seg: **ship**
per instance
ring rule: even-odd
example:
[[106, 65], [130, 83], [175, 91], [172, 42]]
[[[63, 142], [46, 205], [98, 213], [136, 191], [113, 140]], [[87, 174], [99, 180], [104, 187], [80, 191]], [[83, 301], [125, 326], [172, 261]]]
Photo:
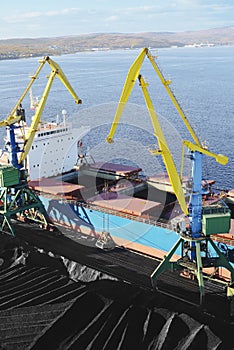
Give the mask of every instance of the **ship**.
[[[67, 122], [65, 111], [61, 121], [42, 123], [38, 116], [41, 116], [40, 103], [37, 107], [33, 124], [34, 133], [32, 138], [32, 126], [29, 127], [29, 136], [25, 138], [18, 130], [14, 130], [14, 140], [12, 141], [12, 127], [16, 123], [26, 124], [21, 112], [16, 112], [22, 101], [18, 101], [10, 116], [17, 115], [12, 123], [3, 124], [9, 128], [0, 160], [0, 164], [22, 164], [22, 159], [25, 160], [24, 167], [29, 176], [28, 186], [39, 198], [51, 223], [61, 229], [65, 227], [80, 238], [81, 244], [86, 244], [85, 236], [93, 238], [96, 248], [108, 250], [120, 247], [157, 259], [161, 262], [158, 269], [151, 275], [153, 282], [161, 272], [168, 268], [179, 268], [196, 276], [199, 282], [201, 295], [203, 291], [203, 274], [227, 281], [229, 294], [233, 293], [234, 265], [234, 258], [231, 253], [234, 248], [234, 227], [230, 209], [221, 196], [212, 191], [213, 180], [198, 179], [197, 184], [199, 190], [194, 189], [194, 178], [185, 178], [181, 181], [177, 174], [163, 134], [159, 134], [160, 127], [150, 101], [140, 69], [144, 58], [148, 57], [196, 143], [185, 141], [184, 144], [190, 149], [192, 162], [196, 164], [195, 154], [199, 159], [203, 154], [214, 158], [223, 165], [227, 162], [226, 157], [212, 153], [200, 144], [169, 87], [170, 82], [166, 81], [148, 50], [144, 49], [131, 67], [126, 80], [110, 133], [106, 141], [111, 142], [123, 109], [127, 101], [136, 80], [140, 82], [153, 124], [158, 146], [152, 153], [163, 157], [167, 172], [150, 177], [144, 176], [140, 167], [130, 165], [107, 162], [96, 162], [89, 153], [83, 149], [82, 138], [89, 130], [88, 126], [75, 131]], [[12, 143], [22, 149], [18, 160], [12, 156]], [[48, 62], [54, 66], [54, 62], [46, 58], [43, 63]], [[192, 175], [196, 177], [199, 170], [195, 169]], [[196, 227], [190, 230], [194, 224], [200, 227], [198, 233]], [[194, 205], [199, 212], [194, 215]]]
[[225, 202], [231, 206], [233, 206], [234, 208], [234, 189], [232, 189], [228, 191], [224, 194], [223, 195]]

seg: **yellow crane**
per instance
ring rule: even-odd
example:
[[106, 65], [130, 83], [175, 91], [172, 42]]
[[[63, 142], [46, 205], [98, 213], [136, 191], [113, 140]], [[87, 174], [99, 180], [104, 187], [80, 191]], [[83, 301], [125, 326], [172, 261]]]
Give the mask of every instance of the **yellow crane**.
[[[61, 81], [70, 93], [74, 99], [77, 104], [81, 104], [82, 100], [78, 97], [60, 66], [48, 56], [46, 56], [41, 60], [39, 62], [40, 64], [34, 75], [31, 78], [27, 86], [15, 105], [6, 119], [0, 122], [0, 127], [8, 126], [10, 127], [13, 125], [20, 123], [22, 116], [17, 113], [25, 97], [30, 90], [33, 84], [38, 77], [44, 65], [48, 63], [51, 69], [51, 72], [48, 78], [48, 81], [45, 88], [42, 96], [37, 107], [36, 111], [29, 129], [27, 135], [24, 135], [24, 143], [18, 161], [16, 159], [18, 155], [14, 154], [12, 156], [14, 164], [13, 165], [17, 167], [17, 161], [19, 165], [20, 163], [25, 160], [31, 147], [33, 140], [39, 124], [41, 120], [41, 116], [43, 112], [54, 78], [57, 76]], [[14, 128], [12, 127], [12, 133], [14, 133]]]
[[[28, 188], [27, 179], [24, 167], [24, 163], [31, 148], [47, 99], [53, 82], [56, 76], [59, 78], [72, 96], [77, 104], [81, 104], [82, 102], [77, 95], [60, 66], [47, 55], [41, 60], [39, 66], [35, 73], [31, 78], [27, 86], [15, 105], [6, 119], [0, 122], [0, 127], [6, 127], [9, 129], [10, 141], [11, 165], [8, 166], [0, 165], [0, 213], [3, 217], [3, 221], [0, 225], [3, 231], [7, 226], [13, 236], [14, 234], [10, 219], [12, 215], [18, 214], [22, 217], [35, 221], [41, 221], [37, 218], [42, 216], [42, 223], [46, 225], [46, 214], [41, 202], [33, 192]], [[24, 111], [22, 108], [22, 102], [34, 83], [42, 69], [47, 62], [51, 69], [46, 86], [37, 107], [27, 134], [25, 136], [24, 127], [24, 123], [20, 122], [24, 120]], [[21, 148], [16, 142], [15, 131], [16, 127], [22, 130], [23, 143]]]
[[192, 150], [196, 147], [196, 150], [200, 152], [215, 158], [218, 163], [225, 164], [228, 162], [228, 158], [222, 155], [217, 155], [202, 147], [202, 145], [199, 139], [196, 135], [194, 131], [175, 96], [170, 88], [171, 81], [165, 79], [159, 67], [148, 49], [144, 48], [135, 60], [129, 69], [121, 95], [110, 131], [106, 139], [107, 143], [112, 143], [118, 124], [127, 102], [134, 86], [138, 79], [142, 89], [146, 105], [149, 112], [155, 135], [159, 144], [160, 150], [153, 154], [157, 155], [161, 154], [175, 194], [182, 209], [185, 214], [188, 215], [187, 205], [185, 199], [180, 176], [179, 176], [160, 124], [155, 110], [147, 90], [147, 85], [140, 73], [140, 70], [144, 60], [147, 57], [152, 65], [161, 82], [169, 96], [195, 143], [195, 145], [188, 141], [184, 141], [184, 144]]
[[182, 209], [185, 214], [188, 215], [187, 205], [185, 199], [181, 180], [179, 176], [166, 140], [161, 127], [155, 110], [147, 90], [147, 85], [139, 71], [146, 56], [148, 57], [166, 90], [171, 98], [183, 120], [197, 144], [200, 145], [200, 143], [182, 110], [169, 87], [170, 82], [164, 78], [159, 68], [156, 64], [148, 49], [144, 48], [131, 66], [128, 73], [117, 108], [111, 128], [106, 140], [109, 143], [113, 142], [113, 138], [115, 133], [121, 116], [137, 79], [138, 79], [143, 92], [144, 97], [149, 113], [154, 130], [154, 134], [157, 138], [160, 150], [153, 154], [160, 154], [162, 157], [169, 177], [175, 194]]
[[[109, 143], [113, 142], [113, 138], [122, 114], [137, 79], [141, 87], [154, 130], [154, 134], [158, 141], [159, 149], [151, 153], [157, 155], [161, 155], [167, 171], [172, 187], [180, 205], [185, 215], [189, 217], [190, 225], [186, 233], [181, 230], [179, 239], [165, 258], [151, 275], [153, 284], [160, 273], [167, 269], [177, 269], [185, 267], [190, 268], [195, 272], [198, 280], [201, 297], [204, 293], [201, 251], [208, 252], [208, 242], [219, 257], [215, 261], [216, 267], [223, 266], [231, 272], [231, 285], [234, 281], [234, 270], [229, 262], [216, 246], [210, 237], [210, 232], [202, 227], [203, 210], [202, 205], [202, 156], [206, 155], [213, 158], [219, 163], [223, 165], [227, 164], [228, 158], [221, 154], [212, 153], [203, 146], [194, 131], [175, 96], [170, 88], [171, 81], [165, 79], [158, 65], [147, 48], [144, 48], [129, 69], [116, 111], [110, 130], [106, 140]], [[139, 71], [146, 56], [148, 58], [166, 91], [180, 116], [194, 142], [183, 140], [182, 159], [184, 154], [184, 145], [190, 150], [190, 157], [193, 163], [192, 176], [193, 186], [189, 204], [186, 203], [184, 192], [182, 186], [182, 170], [181, 172], [181, 178], [178, 173], [157, 115], [151, 100], [147, 89], [147, 85]], [[214, 210], [214, 213], [218, 219], [224, 222], [223, 229], [230, 228], [230, 213], [227, 208], [221, 209], [217, 216]], [[176, 262], [170, 262], [171, 258], [179, 246], [181, 246], [182, 258]], [[185, 253], [184, 245], [189, 246], [190, 256]], [[233, 286], [228, 289], [229, 293], [234, 293]], [[210, 220], [209, 216], [204, 214], [204, 220]], [[211, 234], [223, 233], [218, 231]], [[206, 262], [210, 260], [207, 256]], [[213, 209], [209, 209], [211, 213]]]

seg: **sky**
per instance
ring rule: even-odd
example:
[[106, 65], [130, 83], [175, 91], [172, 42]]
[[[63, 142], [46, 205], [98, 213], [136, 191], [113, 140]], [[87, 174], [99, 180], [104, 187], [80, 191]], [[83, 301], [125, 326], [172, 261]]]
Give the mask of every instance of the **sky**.
[[199, 30], [229, 26], [234, 26], [234, 1], [232, 0], [158, 0], [118, 0], [114, 1], [110, 0], [41, 0], [37, 1], [29, 0], [7, 0], [1, 1], [0, 22], [0, 39], [17, 38], [30, 38], [75, 35], [91, 33], [114, 33], [167, 32], [174, 32]]

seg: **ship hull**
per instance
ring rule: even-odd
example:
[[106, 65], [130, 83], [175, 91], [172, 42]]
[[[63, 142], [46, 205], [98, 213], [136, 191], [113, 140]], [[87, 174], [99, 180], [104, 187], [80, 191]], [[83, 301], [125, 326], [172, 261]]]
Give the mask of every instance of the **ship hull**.
[[[130, 249], [136, 250], [142, 253], [148, 254], [161, 259], [171, 248], [179, 238], [178, 234], [165, 224], [154, 223], [150, 220], [143, 218], [135, 217], [128, 214], [120, 213], [119, 215], [111, 213], [105, 210], [95, 210], [91, 205], [78, 204], [76, 202], [53, 199], [42, 195], [39, 196], [50, 218], [55, 225], [68, 228], [76, 232], [80, 232], [87, 235], [92, 236], [98, 239], [103, 231], [108, 231], [115, 244]], [[177, 253], [179, 254], [179, 249]]]
[[[64, 228], [70, 230], [75, 236], [77, 233], [76, 240], [81, 234], [80, 243], [89, 245], [89, 237], [97, 242], [103, 231], [108, 231], [114, 244], [139, 253], [153, 257], [162, 261], [168, 253], [179, 239], [180, 235], [176, 232], [168, 225], [157, 222], [153, 222], [144, 218], [135, 217], [127, 214], [119, 213], [112, 213], [107, 211], [102, 208], [96, 208], [86, 204], [71, 201], [52, 199], [45, 195], [41, 194], [40, 198], [50, 218], [54, 224], [62, 233]], [[216, 234], [215, 239], [216, 243], [224, 254], [228, 254], [230, 263], [234, 268], [234, 250], [233, 245], [228, 244], [234, 239], [229, 239], [224, 242], [221, 234], [219, 240]], [[218, 273], [219, 277], [230, 280], [230, 272], [220, 266]], [[181, 251], [178, 247], [170, 261], [177, 261], [180, 257]], [[207, 268], [203, 270], [208, 274], [214, 274], [214, 268]]]

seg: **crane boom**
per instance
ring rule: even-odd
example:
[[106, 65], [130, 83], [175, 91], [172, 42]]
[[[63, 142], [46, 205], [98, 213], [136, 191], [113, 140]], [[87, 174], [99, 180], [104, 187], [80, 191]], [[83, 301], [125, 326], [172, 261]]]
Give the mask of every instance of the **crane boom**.
[[128, 72], [119, 102], [109, 134], [106, 140], [109, 143], [113, 142], [113, 137], [115, 133], [118, 123], [125, 107], [127, 101], [137, 79], [139, 75], [141, 67], [146, 56], [149, 60], [160, 80], [165, 89], [174, 105], [186, 127], [196, 144], [202, 147], [201, 143], [195, 133], [193, 129], [185, 115], [180, 105], [172, 91], [169, 86], [171, 82], [170, 80], [166, 80], [163, 75], [158, 65], [155, 61], [148, 48], [144, 48], [135, 60], [131, 66]]
[[27, 134], [25, 137], [24, 144], [22, 149], [22, 153], [20, 153], [19, 161], [18, 162], [20, 163], [25, 160], [29, 152], [39, 124], [41, 119], [41, 117], [48, 95], [50, 89], [53, 81], [55, 77], [56, 73], [55, 71], [51, 72], [51, 73], [49, 78], [45, 89], [38, 106]]
[[137, 79], [139, 80], [143, 93], [144, 97], [149, 113], [153, 127], [155, 136], [157, 138], [160, 149], [159, 155], [161, 154], [169, 177], [174, 191], [183, 212], [188, 216], [188, 211], [181, 182], [175, 165], [162, 130], [154, 108], [148, 92], [146, 86], [147, 86], [143, 78], [140, 74], [140, 69], [145, 58], [148, 53], [148, 49], [144, 48], [131, 66], [128, 73], [117, 108], [111, 128], [106, 140], [109, 144], [113, 142], [113, 137], [115, 133], [120, 119], [132, 90]]
[[6, 119], [2, 121], [0, 121], [0, 127], [8, 126], [19, 122], [21, 118], [21, 116], [17, 116], [16, 113], [17, 109], [20, 105], [30, 89], [32, 85], [37, 78], [46, 61], [45, 57], [44, 59], [39, 61], [40, 63], [40, 64], [37, 70], [33, 76], [31, 76], [31, 78], [27, 86], [15, 105]]
[[159, 67], [156, 63], [153, 57], [150, 53], [148, 49], [146, 53], [146, 54], [151, 63], [159, 78], [170, 98], [175, 107], [179, 114], [186, 127], [191, 135], [193, 139], [197, 145], [201, 146], [201, 144], [198, 138], [189, 122], [184, 113], [179, 103], [169, 86], [171, 83], [171, 81], [165, 79]]
[[57, 76], [61, 81], [75, 100], [75, 103], [80, 104], [82, 103], [82, 100], [80, 99], [79, 98], [69, 82], [66, 76], [61, 68], [58, 63], [57, 63], [47, 56], [45, 59], [48, 63], [52, 69], [52, 72], [55, 72]]
[[153, 57], [147, 48], [144, 48], [132, 64], [128, 72], [116, 111], [109, 133], [106, 139], [107, 143], [112, 143], [119, 121], [137, 79], [138, 77], [143, 93], [144, 97], [149, 113], [154, 130], [154, 133], [159, 143], [160, 151], [156, 154], [161, 154], [172, 186], [182, 210], [188, 216], [188, 211], [185, 199], [180, 177], [177, 172], [172, 156], [169, 149], [151, 100], [146, 87], [147, 86], [143, 78], [139, 73], [145, 57], [147, 56], [150, 62], [167, 92], [177, 111], [195, 143], [187, 141], [182, 142], [193, 152], [197, 152], [205, 154], [216, 159], [216, 161], [224, 165], [228, 162], [227, 157], [210, 152], [202, 146], [200, 142], [177, 100], [169, 86], [171, 81], [165, 79], [159, 67], [156, 63]]
[[57, 75], [67, 89], [74, 98], [77, 104], [83, 103], [78, 97], [69, 82], [64, 73], [58, 64], [47, 56], [42, 62], [48, 62], [48, 63], [52, 69], [48, 81], [41, 99], [37, 108], [30, 127], [26, 136], [25, 135], [25, 139], [22, 151], [24, 151], [20, 155], [19, 159], [19, 163], [25, 160], [30, 150], [36, 132], [41, 119], [42, 114], [47, 100], [50, 89], [54, 79]]
[[164, 135], [160, 124], [155, 110], [151, 100], [147, 89], [147, 85], [144, 80], [140, 74], [139, 79], [140, 85], [142, 89], [144, 97], [148, 110], [150, 116], [154, 131], [154, 135], [156, 136], [162, 157], [173, 189], [176, 196], [183, 212], [188, 216], [188, 211], [180, 178], [179, 178], [176, 167], [169, 149]]
[[106, 140], [109, 144], [113, 142], [113, 137], [116, 131], [117, 126], [119, 122], [121, 116], [125, 107], [132, 90], [139, 75], [140, 71], [140, 69], [145, 58], [147, 50], [149, 49], [146, 48], [142, 50], [142, 51], [138, 56], [131, 66], [128, 72], [126, 80], [121, 95], [117, 108], [111, 128]]
[[45, 62], [48, 62], [52, 70], [49, 77], [48, 81], [41, 99], [37, 108], [30, 127], [25, 139], [22, 151], [24, 151], [20, 155], [19, 159], [19, 163], [25, 160], [30, 150], [36, 132], [41, 119], [42, 114], [50, 91], [51, 86], [56, 75], [59, 78], [70, 93], [75, 100], [77, 104], [83, 103], [78, 97], [65, 75], [61, 68], [57, 63], [47, 56], [40, 63], [44, 65]]
[[197, 145], [193, 144], [193, 143], [186, 140], [183, 140], [183, 144], [185, 145], [193, 152], [197, 151], [198, 152], [204, 154], [213, 158], [219, 163], [223, 165], [226, 165], [228, 162], [228, 157], [225, 156], [221, 154], [216, 154], [212, 152], [209, 151], [203, 147], [201, 147]]
[[[40, 101], [37, 108], [30, 127], [26, 136], [23, 134], [24, 143], [18, 160], [18, 164], [21, 164], [26, 158], [29, 152], [39, 124], [41, 120], [41, 116], [43, 112], [50, 90], [52, 84], [55, 77], [57, 76], [61, 81], [72, 96], [77, 104], [81, 104], [82, 100], [78, 97], [60, 66], [48, 56], [46, 56], [41, 60], [39, 60], [40, 65], [39, 66], [35, 73], [31, 78], [27, 86], [15, 105], [6, 119], [0, 122], [0, 127], [8, 126], [12, 128], [12, 135], [14, 132], [14, 124], [19, 123], [22, 117], [16, 114], [17, 110], [20, 105], [34, 82], [38, 77], [41, 70], [47, 62], [51, 68], [51, 72], [47, 83]], [[16, 159], [17, 155], [12, 156]]]
[[[106, 141], [111, 143], [121, 116], [137, 78], [138, 77], [154, 130], [154, 134], [158, 142], [159, 150], [153, 150], [153, 154], [162, 156], [172, 187], [182, 210], [189, 219], [189, 226], [184, 225], [185, 221], [177, 223], [177, 232], [181, 235], [176, 243], [153, 272], [151, 278], [153, 286], [158, 277], [163, 271], [168, 270], [182, 269], [186, 268], [191, 270], [196, 275], [199, 287], [201, 302], [204, 294], [203, 263], [202, 254], [206, 253], [206, 258], [208, 262], [209, 247], [211, 246], [217, 255], [216, 262], [211, 258], [209, 262], [211, 265], [216, 267], [223, 266], [231, 272], [231, 285], [234, 281], [234, 270], [229, 261], [223, 256], [210, 237], [211, 233], [206, 227], [206, 220], [221, 220], [225, 219], [230, 221], [230, 213], [227, 214], [221, 210], [217, 216], [217, 208], [209, 207], [209, 218], [203, 214], [203, 209], [202, 196], [204, 193], [202, 186], [202, 159], [204, 155], [211, 157], [224, 166], [228, 162], [228, 158], [221, 154], [215, 154], [207, 150], [200, 142], [173, 93], [169, 87], [170, 81], [165, 79], [161, 71], [146, 47], [133, 63], [129, 70], [109, 134], [108, 135]], [[190, 150], [190, 158], [192, 162], [192, 188], [190, 192], [190, 199], [188, 207], [187, 206], [181, 182], [180, 176], [179, 176], [156, 113], [148, 92], [146, 83], [140, 73], [140, 69], [145, 56], [147, 56], [180, 116], [195, 143], [183, 139], [183, 146], [185, 146]], [[173, 256], [179, 247], [181, 248], [181, 258], [176, 261], [170, 261]], [[217, 234], [226, 229], [212, 228], [212, 234]], [[232, 286], [229, 293], [233, 293]], [[184, 152], [184, 147], [181, 150]]]

